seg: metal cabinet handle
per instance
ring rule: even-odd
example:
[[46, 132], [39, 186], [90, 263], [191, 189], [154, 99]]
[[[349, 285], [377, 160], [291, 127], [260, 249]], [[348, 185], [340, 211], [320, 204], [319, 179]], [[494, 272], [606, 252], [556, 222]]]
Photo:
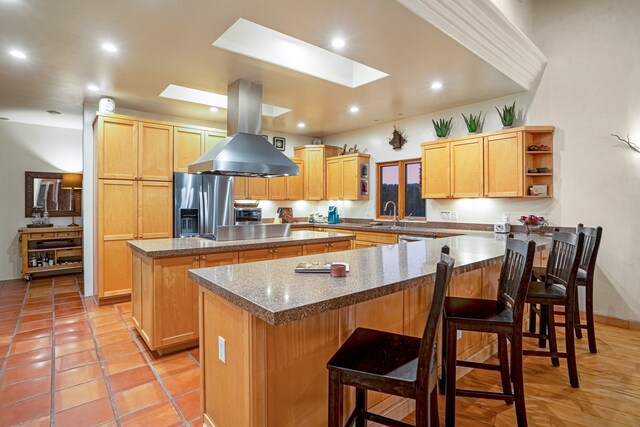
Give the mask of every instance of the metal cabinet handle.
[[208, 258], [204, 255], [200, 257], [201, 260], [205, 260]]
[[273, 252], [276, 253], [279, 251], [276, 249], [274, 249]]
[[200, 259], [200, 257], [199, 256], [195, 256], [194, 259], [195, 261], [196, 259], [196, 261]]

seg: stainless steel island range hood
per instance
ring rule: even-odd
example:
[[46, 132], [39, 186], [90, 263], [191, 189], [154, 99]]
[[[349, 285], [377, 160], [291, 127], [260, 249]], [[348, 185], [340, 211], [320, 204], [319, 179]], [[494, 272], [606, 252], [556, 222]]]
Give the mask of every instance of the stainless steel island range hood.
[[298, 166], [261, 136], [262, 130], [262, 86], [245, 80], [238, 80], [228, 87], [227, 136], [213, 148], [188, 166], [189, 173], [206, 173], [229, 176], [271, 177], [282, 176], [296, 176], [300, 173]]

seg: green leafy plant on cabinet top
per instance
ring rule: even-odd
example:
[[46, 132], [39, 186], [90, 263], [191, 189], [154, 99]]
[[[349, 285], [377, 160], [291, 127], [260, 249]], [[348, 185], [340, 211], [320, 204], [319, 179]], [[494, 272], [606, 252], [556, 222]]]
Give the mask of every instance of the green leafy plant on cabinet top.
[[444, 119], [440, 119], [436, 122], [437, 121], [432, 120], [434, 127], [435, 132], [437, 137], [442, 138], [446, 137], [450, 134], [453, 117], [451, 117], [448, 121]]
[[474, 116], [471, 112], [468, 117], [463, 113], [462, 113], [467, 129], [469, 133], [476, 133], [478, 130], [480, 126], [480, 119], [482, 112], [482, 110], [479, 114]]
[[512, 126], [515, 115], [515, 105], [516, 103], [515, 100], [511, 106], [503, 105], [502, 113], [497, 107], [495, 107], [498, 112], [503, 126], [508, 127]]

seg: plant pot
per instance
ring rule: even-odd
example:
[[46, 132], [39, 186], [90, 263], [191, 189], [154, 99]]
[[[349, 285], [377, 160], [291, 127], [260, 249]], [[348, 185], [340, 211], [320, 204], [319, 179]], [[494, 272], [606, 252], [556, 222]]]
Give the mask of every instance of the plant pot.
[[478, 132], [479, 131], [470, 132], [469, 130], [468, 133], [470, 135], [477, 134]]
[[513, 127], [512, 125], [507, 125], [509, 126], [503, 126], [502, 129], [509, 129]]

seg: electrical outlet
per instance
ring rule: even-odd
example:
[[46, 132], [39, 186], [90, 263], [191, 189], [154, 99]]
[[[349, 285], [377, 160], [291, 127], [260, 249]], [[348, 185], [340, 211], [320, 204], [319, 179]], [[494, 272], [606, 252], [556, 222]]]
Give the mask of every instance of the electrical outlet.
[[440, 214], [441, 219], [444, 220], [450, 220], [451, 218], [451, 211], [441, 211]]
[[508, 222], [510, 221], [510, 212], [503, 212], [503, 221]]
[[224, 338], [220, 336], [218, 336], [218, 357], [221, 362], [226, 364], [226, 342]]
[[451, 219], [454, 220], [458, 220], [458, 211], [451, 211]]
[[463, 339], [462, 338], [462, 332], [463, 331], [459, 330], [457, 332], [457, 340]]

